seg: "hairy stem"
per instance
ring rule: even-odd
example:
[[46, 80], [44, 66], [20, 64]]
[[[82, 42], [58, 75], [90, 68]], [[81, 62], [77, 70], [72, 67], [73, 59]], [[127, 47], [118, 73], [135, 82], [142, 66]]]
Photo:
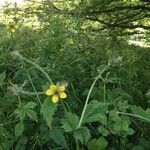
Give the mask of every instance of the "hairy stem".
[[83, 121], [84, 116], [88, 103], [91, 93], [95, 84], [99, 78], [101, 78], [102, 75], [110, 66], [111, 65], [109, 61], [107, 65], [104, 69], [103, 69], [95, 79], [91, 86], [87, 96], [85, 104], [80, 118], [77, 128], [81, 128], [80, 127], [82, 123], [82, 119]]
[[150, 122], [150, 120], [142, 116], [134, 114], [122, 112], [117, 112], [117, 114], [125, 115], [130, 116], [131, 116], [141, 119], [145, 120], [149, 122]]
[[49, 76], [44, 70], [44, 69], [35, 63], [28, 59], [24, 57], [20, 54], [18, 54], [20, 53], [16, 51], [12, 53], [14, 55], [18, 57], [23, 60], [24, 60], [30, 64], [31, 64], [37, 68], [37, 69], [41, 71], [50, 82], [52, 85], [53, 83], [53, 82]]

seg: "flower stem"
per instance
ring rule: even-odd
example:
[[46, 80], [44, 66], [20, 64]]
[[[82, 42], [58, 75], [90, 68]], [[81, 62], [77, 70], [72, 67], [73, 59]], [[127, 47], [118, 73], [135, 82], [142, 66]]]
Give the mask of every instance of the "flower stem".
[[106, 83], [104, 83], [104, 88], [103, 86], [104, 90], [104, 95], [103, 102], [106, 102]]
[[45, 93], [43, 92], [38, 92], [34, 93], [36, 92], [30, 92], [21, 90], [17, 91], [19, 92], [26, 95], [40, 95]]
[[142, 116], [134, 114], [122, 112], [117, 112], [117, 114], [125, 115], [130, 116], [131, 116], [141, 119], [145, 120], [149, 122], [150, 122], [150, 120]]
[[53, 82], [49, 76], [44, 70], [44, 69], [35, 63], [28, 59], [24, 57], [20, 54], [17, 52], [13, 52], [13, 56], [14, 55], [18, 57], [23, 60], [24, 60], [30, 64], [31, 64], [37, 68], [37, 69], [41, 71], [50, 82], [52, 85], [53, 83]]
[[77, 128], [81, 128], [80, 127], [82, 123], [83, 118], [87, 107], [90, 96], [94, 86], [98, 79], [102, 77], [100, 76], [109, 68], [111, 64], [108, 62], [107, 66], [103, 69], [95, 79], [91, 86], [87, 96], [85, 104], [80, 118]]

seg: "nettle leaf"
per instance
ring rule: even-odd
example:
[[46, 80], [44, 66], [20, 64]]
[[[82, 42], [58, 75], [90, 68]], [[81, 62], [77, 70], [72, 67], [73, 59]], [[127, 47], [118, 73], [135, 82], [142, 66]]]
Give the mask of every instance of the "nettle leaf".
[[27, 109], [31, 109], [35, 108], [35, 107], [37, 104], [33, 102], [30, 102], [28, 103], [23, 107]]
[[15, 130], [15, 136], [17, 137], [21, 136], [24, 130], [24, 125], [22, 121], [20, 122], [17, 124], [16, 123]]
[[65, 131], [66, 132], [70, 132], [76, 129], [79, 122], [79, 117], [75, 114], [70, 113], [72, 112], [66, 112], [65, 116], [66, 117], [62, 119], [62, 127]]
[[50, 129], [51, 127], [51, 125], [54, 113], [56, 109], [56, 104], [53, 104], [49, 98], [45, 99], [45, 100], [41, 106], [41, 114], [43, 115], [43, 119], [47, 122], [46, 123]]
[[60, 129], [56, 127], [52, 128], [49, 134], [49, 137], [55, 141], [58, 145], [60, 145], [65, 148], [68, 149], [67, 143], [64, 135], [61, 129]]
[[108, 144], [108, 143], [104, 137], [100, 137], [99, 139], [95, 139], [91, 140], [88, 144], [88, 150], [105, 150]]
[[78, 140], [83, 144], [83, 143], [87, 143], [90, 137], [91, 137], [90, 132], [90, 131], [87, 127], [83, 126], [79, 128], [80, 129], [75, 130], [73, 136], [74, 134], [75, 139]]
[[88, 105], [84, 116], [82, 124], [94, 122], [103, 120], [108, 121], [105, 119], [107, 119], [105, 114], [108, 108], [108, 104], [107, 103], [103, 103], [96, 101], [91, 101]]
[[138, 119], [143, 119], [141, 120], [150, 122], [150, 109], [147, 109], [146, 111], [142, 108], [140, 106], [136, 107], [138, 106], [131, 106], [132, 113], [135, 114]]
[[6, 78], [6, 72], [5, 71], [1, 73], [0, 74], [0, 86], [2, 86], [5, 78]]
[[26, 113], [24, 108], [23, 107], [21, 108], [17, 108], [15, 111], [15, 112], [20, 119], [21, 120], [23, 120], [25, 117]]
[[34, 111], [30, 109], [26, 109], [26, 113], [29, 118], [37, 122], [38, 122], [36, 111], [35, 113]]

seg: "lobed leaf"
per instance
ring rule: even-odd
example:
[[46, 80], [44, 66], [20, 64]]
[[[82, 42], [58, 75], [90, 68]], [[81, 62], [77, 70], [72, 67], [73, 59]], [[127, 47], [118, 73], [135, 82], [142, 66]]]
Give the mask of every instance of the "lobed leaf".
[[104, 124], [107, 120], [105, 119], [107, 119], [105, 114], [108, 109], [108, 105], [107, 103], [103, 103], [96, 101], [91, 101], [88, 105], [84, 116], [82, 124], [94, 122], [99, 121], [100, 123], [102, 119]]

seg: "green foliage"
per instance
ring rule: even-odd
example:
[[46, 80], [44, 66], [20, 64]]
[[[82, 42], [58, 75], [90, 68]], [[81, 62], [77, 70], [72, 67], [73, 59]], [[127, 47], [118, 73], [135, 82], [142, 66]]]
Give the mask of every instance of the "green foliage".
[[61, 129], [60, 129], [56, 127], [52, 128], [52, 129], [49, 134], [51, 139], [52, 139], [59, 145], [60, 145], [64, 148], [68, 149], [67, 143], [64, 135]]
[[[143, 121], [149, 121], [150, 123], [150, 109], [149, 108], [146, 110], [145, 110], [139, 106], [138, 107], [136, 106], [132, 106], [131, 108], [133, 115], [134, 113], [137, 117], [137, 118], [143, 119]], [[140, 117], [138, 117], [138, 116], [139, 116]]]
[[92, 139], [88, 144], [88, 150], [94, 150], [92, 149], [99, 150], [105, 150], [108, 144], [108, 143], [105, 138], [101, 137], [98, 139]]
[[1, 87], [4, 83], [4, 79], [6, 78], [6, 72], [2, 72], [1, 74], [0, 72], [0, 85]]
[[106, 103], [104, 103], [96, 101], [92, 101], [88, 104], [83, 121], [83, 124], [87, 123], [96, 122], [96, 121], [106, 124], [106, 113], [108, 108], [108, 104]]
[[15, 136], [18, 137], [22, 135], [24, 130], [24, 125], [22, 121], [20, 122], [17, 124], [16, 124], [15, 129], [14, 133], [15, 131]]
[[90, 132], [88, 128], [84, 126], [80, 127], [79, 129], [75, 130], [73, 136], [74, 134], [75, 139], [78, 141], [79, 140], [83, 145], [83, 143], [87, 143], [90, 138], [91, 137]]
[[45, 99], [45, 100], [41, 106], [41, 114], [43, 115], [43, 119], [45, 120], [47, 125], [48, 125], [49, 128], [51, 128], [51, 125], [53, 118], [54, 113], [56, 109], [56, 106], [51, 102], [49, 98]]
[[[24, 5], [8, 4], [0, 9], [0, 95], [0, 150], [23, 150], [27, 149], [54, 150], [58, 149], [65, 150], [87, 149], [92, 150], [117, 149], [129, 149], [133, 150], [140, 149], [149, 150], [150, 145], [149, 138], [150, 123], [149, 94], [150, 76], [149, 69], [150, 65], [149, 60], [150, 53], [149, 48], [149, 28], [148, 23], [149, 9], [149, 5], [148, 1], [110, 0], [75, 0], [69, 1], [65, 0], [59, 1], [44, 1], [26, 1]], [[53, 94], [47, 97], [45, 92], [51, 84], [59, 85], [64, 84], [66, 89], [67, 99], [61, 99], [56, 103], [52, 103], [52, 98]], [[12, 20], [16, 22], [17, 27], [15, 31], [11, 33], [7, 28], [7, 23]], [[134, 42], [139, 45], [130, 44]]]
[[76, 128], [77, 130], [77, 126], [79, 121], [79, 117], [76, 115], [69, 112], [66, 112], [65, 114], [65, 118], [62, 119], [62, 128], [63, 128], [65, 132], [70, 132], [75, 130]]
[[36, 105], [37, 104], [33, 102], [29, 102], [25, 105], [21, 106], [21, 107], [16, 109], [15, 112], [20, 119], [21, 120], [23, 120], [25, 117], [26, 116], [30, 118], [32, 120], [37, 121], [35, 122], [39, 121], [37, 119], [37, 115], [35, 111], [33, 110]]

